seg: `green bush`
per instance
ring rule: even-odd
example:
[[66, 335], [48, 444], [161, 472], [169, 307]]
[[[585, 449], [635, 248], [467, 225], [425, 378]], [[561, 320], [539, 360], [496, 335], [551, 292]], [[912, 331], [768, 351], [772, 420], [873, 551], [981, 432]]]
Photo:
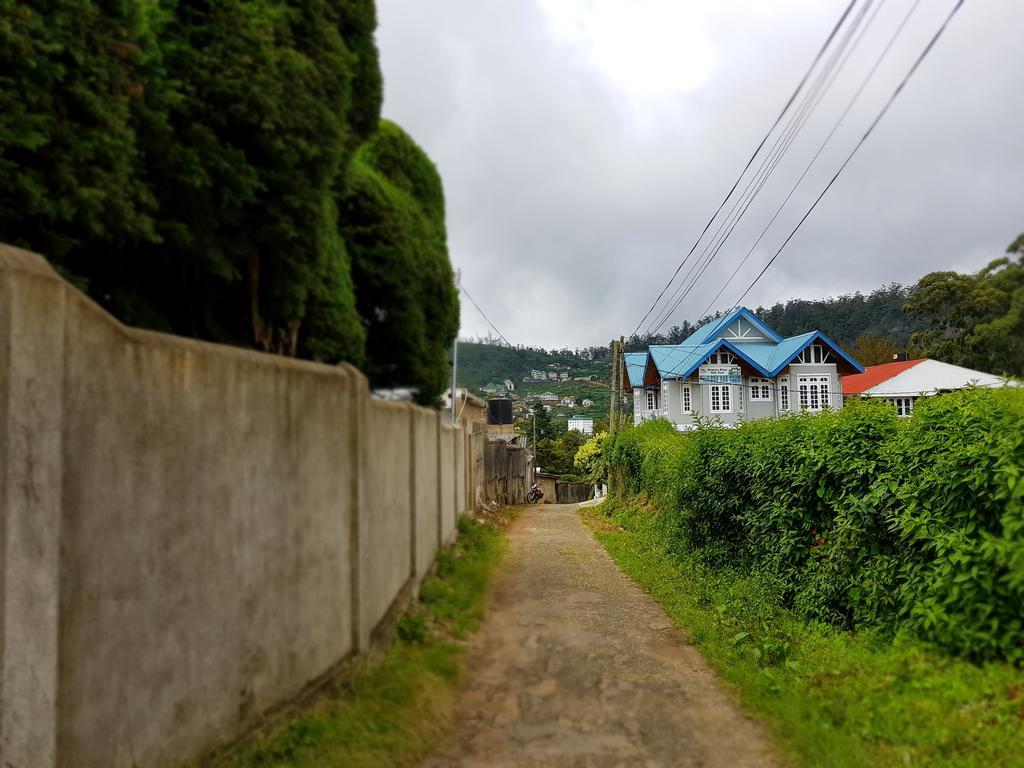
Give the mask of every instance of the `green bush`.
[[667, 422], [654, 422], [621, 433], [604, 449], [620, 494], [644, 493], [661, 507], [656, 526], [672, 553], [696, 559], [709, 568], [737, 568], [772, 585], [779, 602], [804, 617], [847, 628], [873, 626], [889, 633], [905, 629], [956, 653], [975, 659], [996, 658], [1024, 661], [1024, 392], [1011, 388], [1000, 390], [972, 390], [919, 401], [913, 419], [898, 419], [893, 408], [878, 402], [855, 403], [840, 411], [751, 422], [734, 429], [703, 428], [681, 435]]

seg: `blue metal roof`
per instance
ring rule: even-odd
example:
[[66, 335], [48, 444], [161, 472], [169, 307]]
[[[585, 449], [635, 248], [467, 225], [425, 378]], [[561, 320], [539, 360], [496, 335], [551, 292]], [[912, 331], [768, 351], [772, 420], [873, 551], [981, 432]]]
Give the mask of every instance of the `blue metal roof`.
[[[741, 317], [757, 327], [768, 336], [778, 342], [782, 342], [783, 338], [761, 320], [751, 311], [745, 307], [739, 307], [728, 314], [716, 323], [710, 323], [704, 327], [706, 331], [702, 337], [694, 338], [693, 342], [706, 342], [718, 338], [720, 333], [724, 331], [732, 322]], [[682, 343], [686, 343], [691, 340], [688, 339]]]
[[630, 352], [623, 355], [625, 365], [630, 387], [642, 387], [648, 356], [648, 352]]
[[817, 341], [823, 342], [859, 372], [864, 372], [862, 366], [822, 333], [813, 331], [794, 337], [784, 339], [772, 332], [779, 340], [777, 344], [763, 343], [738, 343], [717, 338], [701, 344], [654, 345], [649, 348], [649, 354], [655, 365], [661, 378], [687, 378], [707, 359], [712, 352], [725, 348], [766, 377], [774, 378], [795, 358], [811, 344]]

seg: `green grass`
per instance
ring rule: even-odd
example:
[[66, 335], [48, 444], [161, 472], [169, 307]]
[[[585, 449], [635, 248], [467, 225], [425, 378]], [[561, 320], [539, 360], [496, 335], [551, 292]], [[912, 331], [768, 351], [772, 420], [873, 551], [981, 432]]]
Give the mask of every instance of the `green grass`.
[[658, 534], [658, 511], [639, 502], [607, 504], [608, 508], [583, 509], [580, 514], [620, 567], [652, 595], [735, 691], [742, 706], [763, 721], [791, 765], [820, 767], [885, 766], [916, 766], [967, 767], [1024, 766], [1024, 671], [1005, 663], [974, 664], [931, 650], [913, 639], [846, 632], [806, 623], [779, 606], [766, 580], [735, 573], [711, 570], [667, 551]]
[[185, 768], [257, 768], [270, 767], [307, 768], [329, 766], [360, 768], [413, 765], [438, 747], [451, 733], [453, 707], [467, 635], [476, 629], [483, 616], [489, 581], [506, 548], [506, 539], [501, 530], [509, 519], [501, 514], [489, 523], [480, 523], [465, 516], [460, 520], [458, 542], [438, 554], [435, 574], [422, 584], [418, 604], [398, 620], [395, 640], [382, 658], [361, 662], [309, 706], [282, 719], [225, 750], [188, 764]]

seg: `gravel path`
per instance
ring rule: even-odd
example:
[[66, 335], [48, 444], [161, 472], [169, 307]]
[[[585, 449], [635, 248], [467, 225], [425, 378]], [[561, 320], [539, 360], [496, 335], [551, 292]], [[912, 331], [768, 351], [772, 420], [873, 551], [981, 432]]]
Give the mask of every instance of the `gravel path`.
[[649, 766], [697, 766], [731, 768], [776, 765], [761, 727], [735, 709], [698, 651], [687, 644], [657, 604], [620, 570], [577, 517], [575, 504], [531, 507], [509, 528], [510, 553], [493, 587], [488, 617], [473, 642], [456, 715], [457, 737], [449, 753], [425, 761], [423, 768], [458, 766]]

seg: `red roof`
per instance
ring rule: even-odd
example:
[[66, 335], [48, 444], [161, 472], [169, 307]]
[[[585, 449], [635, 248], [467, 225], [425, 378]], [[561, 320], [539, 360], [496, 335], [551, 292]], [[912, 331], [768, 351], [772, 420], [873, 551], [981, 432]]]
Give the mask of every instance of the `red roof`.
[[851, 395], [860, 394], [871, 388], [924, 361], [925, 358], [905, 361], [899, 361], [873, 366], [866, 367], [864, 373], [847, 375], [842, 377], [842, 390], [844, 395]]

